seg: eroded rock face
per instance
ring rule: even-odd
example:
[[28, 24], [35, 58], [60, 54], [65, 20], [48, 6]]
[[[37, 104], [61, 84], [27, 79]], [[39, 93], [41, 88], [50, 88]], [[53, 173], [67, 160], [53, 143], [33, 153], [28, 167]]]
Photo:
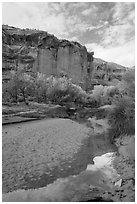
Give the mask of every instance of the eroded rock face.
[[83, 82], [87, 77], [91, 77], [93, 70], [93, 52], [88, 54], [86, 47], [83, 46], [76, 42], [71, 42], [67, 40], [59, 40], [53, 35], [48, 34], [47, 32], [35, 30], [25, 29], [21, 29], [3, 25], [2, 30], [3, 28], [2, 38], [3, 36], [3, 70], [25, 68], [26, 71], [29, 70], [37, 72], [41, 72], [47, 75], [47, 77], [51, 75], [59, 76], [62, 73], [66, 75], [71, 78], [72, 78], [73, 82]]
[[71, 46], [63, 47], [59, 47], [57, 55], [57, 69], [58, 75], [61, 72], [67, 73], [68, 77], [72, 78], [72, 80], [77, 82], [78, 81], [84, 79], [85, 76], [86, 78], [87, 72], [87, 63], [88, 65], [87, 58], [87, 51], [85, 47], [81, 47], [75, 46], [69, 45]]
[[123, 73], [124, 74], [127, 69], [127, 68], [118, 64], [110, 62], [107, 62], [98, 58], [95, 58], [94, 61], [94, 67], [95, 67], [93, 75], [94, 79], [97, 79], [98, 81], [102, 80], [107, 81], [112, 81], [113, 79], [117, 79], [119, 82], [122, 78]]
[[44, 73], [48, 76], [52, 75], [59, 76], [63, 73], [63, 74], [68, 76], [68, 77], [72, 78], [73, 82], [75, 82], [84, 81], [86, 77], [91, 77], [91, 74], [93, 70], [93, 63], [92, 65], [93, 57], [93, 53], [88, 53], [85, 47], [76, 42], [70, 42], [66, 40], [59, 40], [56, 38], [52, 36], [47, 36], [43, 38], [38, 46], [38, 52], [36, 60], [36, 69], [34, 70]]

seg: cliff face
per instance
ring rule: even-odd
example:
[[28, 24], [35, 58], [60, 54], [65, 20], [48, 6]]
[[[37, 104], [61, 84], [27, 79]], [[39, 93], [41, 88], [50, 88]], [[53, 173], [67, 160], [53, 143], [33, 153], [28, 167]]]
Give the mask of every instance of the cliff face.
[[[70, 42], [65, 40], [63, 40], [57, 43], [51, 43], [51, 44], [46, 41], [48, 39], [44, 38], [42, 43], [38, 47], [38, 56], [36, 62], [36, 67], [38, 67], [40, 72], [44, 73], [48, 75], [52, 75], [50, 74], [57, 75], [64, 74], [71, 78], [72, 78], [73, 81], [77, 82], [85, 79], [85, 77], [90, 76], [93, 70], [93, 65], [92, 63], [93, 59], [92, 54], [90, 54], [90, 59], [88, 59], [88, 54], [86, 48], [78, 43], [74, 42]], [[88, 69], [90, 69], [90, 73], [88, 73]]]
[[95, 66], [94, 73], [94, 78], [98, 80], [111, 81], [114, 79], [121, 80], [122, 76], [128, 68], [122, 66], [118, 64], [111, 62], [107, 62], [98, 58], [94, 58], [94, 68]]
[[48, 76], [53, 75], [58, 76], [62, 74], [72, 78], [73, 82], [83, 82], [87, 77], [91, 77], [93, 70], [93, 52], [88, 54], [86, 47], [83, 46], [76, 42], [70, 42], [66, 40], [58, 40], [55, 36], [51, 35], [46, 32], [42, 31], [26, 29], [21, 29], [3, 25], [2, 29], [3, 47], [3, 72], [13, 69], [18, 69], [22, 68], [28, 71], [40, 72], [44, 73]]
[[[126, 68], [120, 65], [102, 60], [98, 58], [94, 58], [93, 62], [93, 52], [89, 53], [86, 48], [77, 42], [71, 42], [67, 40], [60, 40], [53, 35], [49, 34], [46, 32], [33, 29], [21, 29], [5, 25], [2, 25], [2, 62], [3, 78], [7, 78], [5, 76], [9, 76], [8, 72], [11, 70], [24, 69], [28, 72], [32, 71], [37, 72], [42, 72], [48, 76], [52, 75], [56, 76], [65, 75], [72, 79], [73, 83], [84, 83], [84, 82], [95, 85], [98, 84], [106, 84], [114, 79], [121, 80], [123, 74], [126, 70]], [[92, 82], [90, 80], [92, 77]]]

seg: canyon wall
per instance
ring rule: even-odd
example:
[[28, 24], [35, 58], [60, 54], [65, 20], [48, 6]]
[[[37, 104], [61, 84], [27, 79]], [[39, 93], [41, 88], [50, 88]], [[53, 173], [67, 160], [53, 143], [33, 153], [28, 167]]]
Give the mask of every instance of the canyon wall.
[[71, 42], [67, 40], [59, 40], [53, 35], [48, 34], [47, 32], [35, 30], [25, 29], [21, 29], [3, 25], [2, 33], [3, 41], [3, 72], [10, 70], [17, 70], [21, 68], [25, 69], [27, 71], [42, 72], [48, 76], [52, 75], [56, 76], [65, 75], [72, 79], [73, 82], [80, 83], [84, 82], [87, 78], [91, 78], [92, 73], [94, 68], [93, 63], [93, 52], [88, 53], [86, 47], [76, 42]]
[[50, 75], [57, 76], [61, 76], [65, 75], [72, 79], [73, 82], [85, 86], [102, 84], [105, 85], [115, 80], [115, 83], [120, 80], [121, 80], [122, 76], [127, 69], [127, 68], [112, 62], [107, 62], [98, 58], [93, 58], [94, 52], [87, 52], [86, 47], [77, 42], [65, 40], [60, 40], [56, 37], [44, 31], [33, 29], [22, 29], [4, 25], [2, 27], [2, 69], [3, 79], [9, 80], [9, 74], [10, 70], [16, 70], [23, 69], [27, 72], [40, 72], [46, 74], [48, 78]]

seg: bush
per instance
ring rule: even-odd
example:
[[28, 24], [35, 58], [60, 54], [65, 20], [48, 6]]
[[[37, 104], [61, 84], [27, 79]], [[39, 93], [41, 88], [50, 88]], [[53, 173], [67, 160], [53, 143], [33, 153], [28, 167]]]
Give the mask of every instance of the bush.
[[34, 97], [35, 99], [38, 103], [42, 102], [46, 102], [47, 100], [47, 80], [46, 75], [45, 75], [41, 73], [37, 73], [36, 77], [34, 79], [34, 85], [35, 89], [34, 93], [35, 93]]
[[4, 103], [4, 104], [10, 101], [10, 97], [8, 92], [7, 89], [7, 83], [3, 83], [2, 86], [2, 103]]
[[17, 103], [18, 95], [18, 89], [16, 83], [16, 81], [12, 80], [11, 80], [7, 83], [3, 84], [2, 89], [2, 94], [3, 100], [2, 98], [3, 102], [13, 102]]
[[61, 103], [70, 102], [81, 103], [85, 103], [86, 101], [87, 94], [86, 93], [81, 87], [72, 83], [71, 80], [65, 77], [58, 78], [52, 77], [51, 77], [47, 79], [48, 83], [47, 84], [47, 96], [49, 100], [55, 103]]
[[27, 102], [26, 101], [29, 95], [30, 96], [34, 96], [34, 85], [33, 78], [29, 75], [21, 71], [17, 71], [19, 72], [11, 72], [11, 78], [9, 82], [3, 84], [2, 90], [3, 94], [3, 101], [8, 102], [8, 101], [17, 103], [19, 101]]
[[127, 114], [126, 113], [125, 109], [126, 109], [124, 104], [122, 102], [117, 106], [116, 105], [115, 109], [111, 110], [108, 117], [110, 125], [111, 125], [113, 131], [113, 135], [115, 135], [111, 137], [114, 137], [112, 138], [120, 136], [122, 134], [130, 134], [130, 130], [132, 133], [133, 127], [132, 129], [129, 122], [129, 118]]
[[135, 69], [130, 69], [132, 70], [127, 70], [123, 76], [122, 80], [117, 86], [121, 93], [121, 94], [125, 95], [124, 94], [129, 96], [133, 98], [134, 100], [135, 98]]
[[134, 71], [132, 70], [128, 70], [124, 75], [121, 82], [117, 85], [117, 87], [119, 90], [119, 94], [118, 94], [113, 97], [113, 104], [115, 105], [115, 109], [114, 109], [110, 112], [108, 116], [109, 122], [111, 126], [110, 133], [110, 137], [111, 135], [112, 139], [120, 136], [121, 135], [125, 135], [125, 134], [129, 135], [131, 134], [135, 134], [135, 82]]
[[22, 71], [18, 71], [20, 72], [13, 72], [11, 75], [11, 80], [6, 84], [4, 84], [3, 89], [3, 100], [9, 100], [7, 99], [8, 97], [10, 101], [13, 101], [17, 103], [18, 101], [22, 101], [26, 102], [28, 100], [33, 98], [33, 100], [38, 102], [38, 103], [50, 101], [54, 103], [60, 104], [70, 102], [74, 102], [78, 104], [82, 104], [87, 102], [88, 95], [81, 87], [77, 85], [72, 83], [71, 80], [64, 76], [59, 78], [51, 76], [52, 77], [47, 78], [45, 74], [39, 73], [38, 72], [36, 76], [32, 76]]
[[95, 102], [96, 100], [96, 105], [99, 106], [101, 105], [102, 101], [103, 94], [104, 88], [102, 85], [96, 85], [96, 87], [95, 85], [91, 95], [90, 96]]
[[111, 126], [111, 128], [109, 130], [109, 134], [113, 142], [113, 139], [119, 137], [121, 135], [125, 135], [125, 134], [129, 135], [131, 134], [135, 134], [135, 123], [134, 118], [129, 117], [126, 113], [124, 108], [121, 104], [121, 106], [117, 107], [110, 113], [108, 119], [109, 117], [109, 123]]
[[97, 85], [95, 86], [94, 87], [94, 88], [92, 92], [92, 94], [90, 94], [91, 101], [95, 103], [97, 107], [110, 104], [111, 106], [113, 99], [114, 95], [118, 94], [119, 92], [118, 93], [118, 88], [114, 86], [107, 86]]
[[60, 78], [50, 77], [47, 80], [47, 96], [49, 100], [53, 102], [58, 103], [62, 102], [65, 97], [69, 94], [68, 91], [69, 84], [70, 82], [67, 78], [63, 77]]
[[111, 105], [113, 101], [113, 97], [118, 94], [119, 94], [118, 88], [114, 86], [105, 86], [103, 92], [102, 101], [102, 105], [109, 105], [107, 104]]

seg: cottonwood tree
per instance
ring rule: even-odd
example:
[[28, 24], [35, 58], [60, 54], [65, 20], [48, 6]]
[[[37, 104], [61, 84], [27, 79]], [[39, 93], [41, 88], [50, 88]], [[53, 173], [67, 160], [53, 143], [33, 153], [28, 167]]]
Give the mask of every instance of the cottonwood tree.
[[21, 95], [22, 95], [22, 101], [27, 102], [27, 99], [29, 95], [33, 95], [34, 93], [34, 85], [32, 77], [24, 72], [23, 70], [18, 71], [16, 72], [17, 71], [12, 71], [11, 73], [11, 77], [10, 81], [6, 84], [6, 89], [12, 100], [17, 103]]

